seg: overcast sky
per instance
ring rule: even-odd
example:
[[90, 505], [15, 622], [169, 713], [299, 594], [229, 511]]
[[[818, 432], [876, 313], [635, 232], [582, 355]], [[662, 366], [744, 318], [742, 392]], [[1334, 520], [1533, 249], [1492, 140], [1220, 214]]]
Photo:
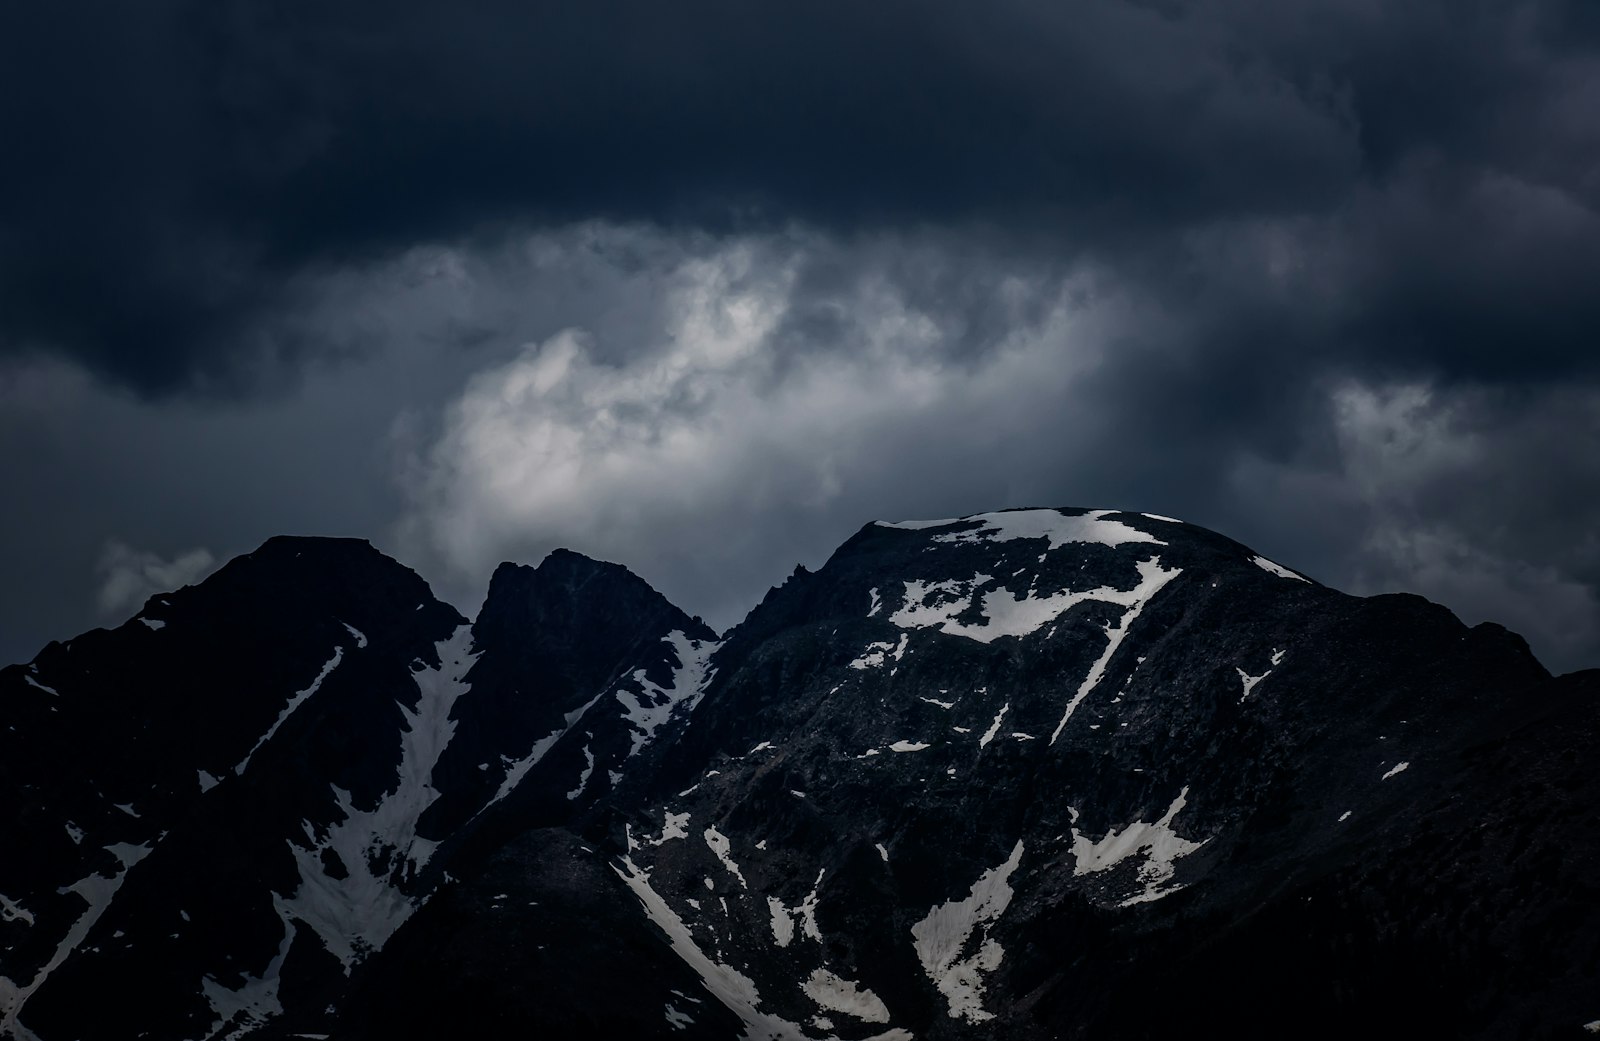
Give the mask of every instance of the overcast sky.
[[469, 613], [499, 560], [535, 562], [557, 545], [622, 562], [721, 629], [801, 562], [814, 567], [863, 523], [1045, 504], [1149, 510], [1212, 527], [1326, 583], [1356, 593], [1409, 589], [1521, 632], [1554, 670], [1600, 665], [1600, 11], [1592, 0], [1003, 0], [482, 2], [60, 2], [0, 11], [0, 663], [27, 660], [47, 641], [127, 618], [148, 593], [188, 582], [278, 532], [364, 536], [410, 565]]

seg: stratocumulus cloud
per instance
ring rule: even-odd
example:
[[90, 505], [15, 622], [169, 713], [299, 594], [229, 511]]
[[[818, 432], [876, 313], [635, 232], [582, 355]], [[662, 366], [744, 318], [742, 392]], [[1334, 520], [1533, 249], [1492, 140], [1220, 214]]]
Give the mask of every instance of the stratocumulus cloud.
[[[816, 260], [805, 251], [746, 241], [685, 262], [668, 278], [657, 327], [641, 330], [645, 342], [610, 350], [577, 328], [525, 346], [509, 361], [476, 374], [446, 410], [439, 439], [411, 456], [405, 471], [413, 511], [401, 529], [409, 553], [479, 581], [500, 558], [538, 556], [559, 544], [627, 559], [700, 561], [696, 598], [723, 625], [737, 619], [756, 590], [747, 576], [773, 577], [780, 553], [814, 559], [860, 523], [905, 505], [1005, 494], [1008, 467], [983, 465], [1009, 445], [1022, 457], [1027, 438], [1061, 436], [1072, 424], [1059, 410], [1079, 375], [1096, 364], [1113, 301], [1072, 309], [1068, 301], [1087, 292], [1088, 277], [1070, 277], [1048, 287], [1015, 283], [1011, 290], [1032, 317], [1007, 326], [1003, 340], [969, 356], [947, 326], [906, 300], [903, 289], [866, 270], [836, 294], [801, 290], [801, 268]], [[820, 314], [830, 316], [830, 342], [794, 338]], [[929, 475], [942, 469], [951, 476], [943, 489], [929, 485]]]
[[1349, 591], [1411, 589], [1522, 630], [1554, 667], [1600, 664], [1600, 354], [1594, 351], [1600, 264], [1600, 17], [1577, 0], [1373, 5], [1356, 0], [1001, 3], [617, 4], [343, 4], [285, 13], [160, 2], [137, 11], [75, 0], [0, 12], [0, 122], [22, 159], [0, 167], [0, 475], [9, 503], [0, 519], [0, 656], [18, 658], [101, 619], [101, 550], [116, 538], [168, 562], [201, 545], [223, 559], [281, 531], [373, 536], [469, 608], [492, 564], [566, 544], [633, 566], [689, 608], [727, 625], [798, 561], [815, 563], [864, 521], [1047, 503], [1144, 508], [1209, 525]]

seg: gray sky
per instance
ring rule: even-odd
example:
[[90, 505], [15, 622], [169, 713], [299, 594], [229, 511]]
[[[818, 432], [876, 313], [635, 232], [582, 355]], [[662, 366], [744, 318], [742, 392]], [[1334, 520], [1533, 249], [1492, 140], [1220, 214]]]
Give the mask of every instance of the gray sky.
[[1023, 504], [1145, 509], [1211, 526], [1339, 589], [1412, 590], [1522, 632], [1553, 669], [1600, 666], [1600, 210], [1600, 16], [1576, 3], [1167, 2], [671, 5], [619, 1], [574, 11], [541, 4], [425, 5], [49, 5], [0, 15], [0, 128], [26, 159], [0, 166], [0, 660], [27, 660], [45, 641], [125, 618], [148, 591], [182, 582], [280, 532], [364, 535], [471, 611], [494, 564], [567, 546], [629, 565], [690, 611], [726, 628], [799, 561], [814, 566], [866, 520], [948, 516]]

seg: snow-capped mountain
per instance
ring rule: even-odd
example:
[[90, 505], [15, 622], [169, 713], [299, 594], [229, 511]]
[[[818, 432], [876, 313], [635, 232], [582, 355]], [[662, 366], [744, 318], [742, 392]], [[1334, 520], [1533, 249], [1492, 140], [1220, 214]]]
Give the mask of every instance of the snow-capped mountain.
[[955, 520], [868, 524], [814, 574], [800, 569], [721, 639], [621, 567], [558, 551], [535, 568], [502, 564], [474, 623], [435, 599], [419, 577], [358, 540], [277, 538], [196, 586], [153, 598], [128, 624], [47, 647], [32, 663], [0, 672], [0, 1036], [29, 1039], [513, 1036], [868, 1039], [1167, 1037], [1201, 1027], [1243, 1035], [1581, 1036], [1600, 1016], [1600, 787], [1586, 761], [1597, 736], [1600, 672], [1550, 678], [1519, 638], [1492, 624], [1466, 628], [1444, 609], [1412, 595], [1351, 598], [1206, 530], [1148, 514], [1024, 509]]

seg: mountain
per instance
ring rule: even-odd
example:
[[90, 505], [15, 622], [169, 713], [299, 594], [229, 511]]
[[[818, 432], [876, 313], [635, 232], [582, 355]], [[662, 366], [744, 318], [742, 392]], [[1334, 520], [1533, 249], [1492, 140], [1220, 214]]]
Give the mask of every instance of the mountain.
[[536, 567], [501, 565], [475, 622], [435, 599], [417, 575], [358, 540], [276, 538], [196, 586], [153, 598], [124, 626], [79, 637], [0, 673], [0, 1036], [31, 1039], [532, 1036], [556, 1038], [1166, 1038], [1204, 1028], [1241, 1036], [1583, 1037], [1600, 1030], [1600, 786], [1586, 760], [1600, 733], [1600, 671], [1551, 678], [1518, 636], [1406, 594], [1351, 598], [1204, 529], [1141, 513], [1027, 509], [942, 521], [867, 524], [814, 573], [800, 569], [722, 637], [621, 567], [558, 550]]

